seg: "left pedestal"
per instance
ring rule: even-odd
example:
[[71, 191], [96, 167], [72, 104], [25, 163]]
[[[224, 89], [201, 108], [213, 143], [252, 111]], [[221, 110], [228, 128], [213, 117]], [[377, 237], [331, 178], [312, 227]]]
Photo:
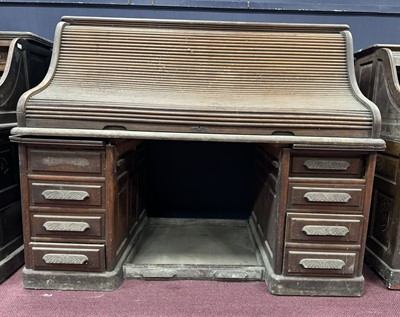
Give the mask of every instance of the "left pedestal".
[[139, 158], [141, 151], [136, 149], [137, 141], [119, 141], [109, 142], [102, 140], [72, 140], [44, 138], [42, 139], [20, 139], [21, 183], [25, 249], [25, 267], [23, 274], [25, 287], [38, 289], [111, 290], [117, 288], [122, 281], [122, 271], [121, 264], [129, 248], [137, 225], [140, 205], [137, 191]]

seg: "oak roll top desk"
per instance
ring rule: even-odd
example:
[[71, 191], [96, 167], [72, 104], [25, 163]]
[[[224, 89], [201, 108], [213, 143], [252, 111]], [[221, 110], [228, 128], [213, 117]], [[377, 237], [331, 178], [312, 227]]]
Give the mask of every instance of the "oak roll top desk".
[[9, 138], [11, 129], [17, 125], [16, 110], [18, 99], [24, 92], [40, 83], [43, 79], [48, 69], [51, 53], [51, 43], [36, 35], [25, 32], [0, 32], [0, 283], [24, 263], [20, 196], [18, 162], [18, 153], [16, 144], [11, 144]]
[[[124, 277], [149, 278], [263, 279], [274, 294], [360, 296], [363, 288], [362, 267], [376, 154], [386, 146], [380, 138], [380, 115], [375, 105], [362, 96], [355, 82], [351, 36], [346, 25], [316, 25], [66, 17], [57, 26], [54, 49], [49, 72], [41, 84], [23, 95], [18, 104], [18, 127], [12, 130], [13, 140], [19, 143], [26, 265], [23, 272], [25, 287], [67, 289], [115, 289]], [[168, 150], [154, 158], [148, 149], [154, 140], [161, 142], [195, 142], [250, 143], [254, 148], [254, 197], [249, 221], [214, 219], [155, 219], [150, 217], [152, 196], [147, 187], [149, 171], [154, 171], [148, 163], [169, 156]], [[219, 250], [237, 250], [230, 254], [210, 252], [213, 247]]]
[[400, 195], [398, 169], [400, 150], [399, 110], [400, 102], [399, 68], [400, 64], [400, 45], [378, 44], [355, 53], [356, 76], [361, 90], [366, 97], [374, 102], [379, 108], [382, 115], [382, 138], [386, 141], [387, 145], [385, 152], [378, 155], [377, 160], [376, 171], [371, 209], [371, 221], [367, 240], [366, 261], [383, 279], [389, 289], [400, 289], [400, 240], [399, 235], [400, 224], [399, 213]]

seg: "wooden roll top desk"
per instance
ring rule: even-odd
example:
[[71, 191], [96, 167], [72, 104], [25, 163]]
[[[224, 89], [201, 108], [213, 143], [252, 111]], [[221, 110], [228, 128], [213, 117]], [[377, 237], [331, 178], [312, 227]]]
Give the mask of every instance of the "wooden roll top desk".
[[378, 44], [355, 53], [356, 60], [355, 64], [357, 80], [363, 94], [375, 103], [379, 108], [382, 115], [382, 131], [381, 135], [387, 144], [386, 150], [378, 155], [377, 160], [375, 180], [371, 208], [371, 221], [367, 240], [366, 261], [383, 279], [389, 289], [400, 289], [400, 240], [399, 236], [400, 230], [400, 194], [398, 169], [400, 150], [399, 108], [400, 104], [400, 87], [399, 83], [400, 63], [400, 45], [382, 45]]
[[[354, 76], [351, 36], [346, 25], [311, 25], [65, 17], [57, 27], [54, 51], [49, 73], [40, 85], [23, 95], [18, 104], [18, 127], [13, 130], [13, 140], [19, 143], [26, 259], [24, 282], [27, 288], [84, 289], [115, 289], [124, 277], [161, 278], [264, 279], [274, 294], [360, 296], [363, 288], [362, 269], [376, 152], [384, 149], [384, 141], [379, 139], [380, 115], [376, 107], [359, 92]], [[187, 184], [194, 181], [184, 170], [183, 164], [166, 164], [173, 151], [168, 149], [170, 144], [204, 144], [204, 142], [220, 142], [222, 148], [230, 143], [250, 144], [254, 152], [252, 161], [253, 183], [244, 185], [252, 189], [252, 207], [245, 211], [250, 217], [249, 221], [218, 219], [217, 215], [204, 219], [152, 218], [154, 201], [167, 205], [149, 189], [149, 175], [156, 169], [153, 162], [158, 161], [164, 170], [175, 169], [176, 173], [161, 191], [170, 189], [178, 178], [188, 177]], [[155, 141], [167, 144], [162, 152], [151, 151]], [[228, 254], [217, 251], [212, 254], [209, 250], [236, 250]]]
[[9, 138], [11, 129], [16, 126], [16, 110], [18, 99], [24, 92], [40, 83], [43, 79], [48, 69], [51, 53], [51, 43], [43, 38], [27, 32], [0, 32], [0, 283], [4, 280], [24, 263], [19, 179], [18, 162], [18, 152], [17, 145], [10, 142]]

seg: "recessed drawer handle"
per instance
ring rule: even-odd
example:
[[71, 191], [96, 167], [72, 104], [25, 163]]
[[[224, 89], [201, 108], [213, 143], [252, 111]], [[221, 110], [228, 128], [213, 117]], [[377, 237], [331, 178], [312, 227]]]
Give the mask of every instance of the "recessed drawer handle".
[[42, 258], [46, 264], [64, 264], [81, 265], [89, 261], [88, 257], [84, 255], [78, 254], [45, 254]]
[[349, 228], [342, 226], [323, 226], [311, 225], [307, 225], [302, 228], [302, 230], [306, 235], [311, 236], [337, 236], [342, 237], [346, 236], [349, 232]]
[[302, 164], [309, 170], [330, 170], [341, 171], [345, 171], [350, 167], [350, 163], [348, 161], [332, 160], [307, 160]]
[[346, 203], [350, 201], [352, 196], [347, 193], [327, 192], [307, 192], [303, 197], [309, 202], [323, 202], [342, 203]]
[[309, 259], [305, 258], [307, 259], [303, 259], [298, 263], [301, 265], [306, 269], [333, 269], [338, 270], [342, 269], [345, 265], [345, 261], [338, 259]]
[[74, 232], [83, 232], [88, 229], [90, 229], [90, 225], [88, 223], [84, 222], [77, 222], [57, 221], [46, 221], [43, 225], [44, 228], [48, 231], [53, 231]]
[[60, 190], [46, 190], [42, 192], [42, 196], [47, 200], [65, 200], [78, 201], [82, 201], [90, 197], [90, 195], [88, 192], [84, 191], [61, 190]]

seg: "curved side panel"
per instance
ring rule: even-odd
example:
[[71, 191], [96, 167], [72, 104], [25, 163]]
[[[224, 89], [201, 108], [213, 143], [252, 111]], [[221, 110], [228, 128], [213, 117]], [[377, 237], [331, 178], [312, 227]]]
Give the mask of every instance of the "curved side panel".
[[371, 135], [372, 138], [379, 138], [381, 131], [381, 125], [382, 121], [380, 112], [377, 106], [362, 94], [357, 83], [354, 66], [354, 54], [352, 37], [350, 31], [342, 31], [346, 39], [347, 49], [348, 75], [350, 84], [355, 96], [365, 107], [370, 109], [373, 117], [373, 123]]
[[59, 22], [56, 28], [55, 35], [51, 60], [48, 71], [46, 75], [40, 84], [22, 94], [18, 102], [16, 111], [17, 115], [17, 121], [19, 126], [25, 126], [25, 114], [26, 104], [29, 98], [43, 90], [49, 85], [54, 75], [56, 67], [58, 60], [61, 38], [61, 33], [66, 23], [64, 22]]

